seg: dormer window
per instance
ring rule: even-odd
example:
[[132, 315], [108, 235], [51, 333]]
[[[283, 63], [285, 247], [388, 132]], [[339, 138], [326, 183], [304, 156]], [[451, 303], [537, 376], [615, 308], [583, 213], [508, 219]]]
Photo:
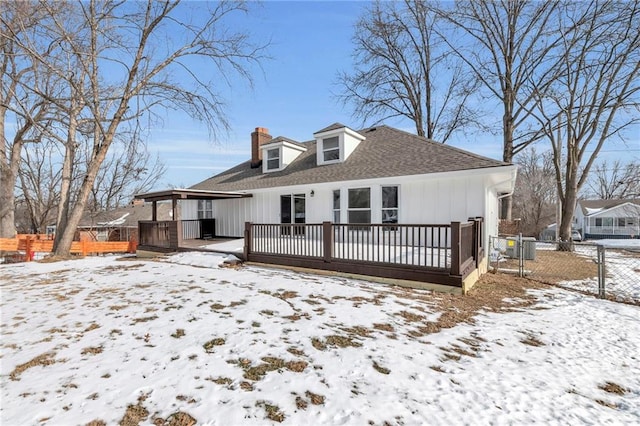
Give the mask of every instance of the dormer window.
[[317, 165], [333, 164], [346, 161], [355, 150], [361, 141], [365, 140], [364, 136], [339, 123], [335, 123], [326, 128], [314, 133], [317, 148], [316, 153], [316, 157]]
[[339, 137], [335, 136], [327, 139], [323, 139], [323, 150], [324, 162], [330, 162], [335, 161], [340, 159], [340, 154]]
[[265, 160], [262, 164], [263, 173], [278, 172], [286, 169], [295, 159], [308, 149], [302, 144], [283, 137], [278, 137], [261, 146], [262, 152], [262, 156]]
[[267, 170], [276, 170], [280, 168], [280, 149], [278, 148], [267, 149]]

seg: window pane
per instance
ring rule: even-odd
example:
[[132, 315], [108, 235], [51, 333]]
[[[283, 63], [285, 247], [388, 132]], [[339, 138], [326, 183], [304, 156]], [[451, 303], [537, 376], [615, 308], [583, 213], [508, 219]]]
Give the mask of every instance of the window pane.
[[305, 214], [306, 208], [305, 206], [306, 202], [305, 198], [305, 194], [294, 194], [294, 212], [295, 218], [294, 223], [305, 223]]
[[339, 141], [338, 137], [331, 137], [333, 138], [328, 138], [323, 140], [323, 150], [327, 151], [327, 150], [340, 148], [339, 147]]
[[339, 159], [339, 149], [334, 149], [336, 150], [332, 150], [326, 151], [324, 153], [324, 161], [328, 161], [337, 160]]
[[348, 197], [349, 204], [349, 208], [370, 208], [370, 188], [360, 188], [356, 189], [349, 189], [349, 199]]
[[283, 195], [285, 196], [281, 196], [281, 223], [292, 223], [291, 219], [291, 196], [289, 195]]
[[382, 187], [382, 208], [398, 208], [398, 186], [390, 186], [388, 187]]
[[204, 200], [198, 200], [198, 210], [203, 210], [204, 208]]
[[279, 149], [269, 149], [271, 150], [267, 150], [267, 158], [270, 159], [279, 159]]
[[602, 226], [602, 218], [595, 218], [595, 226]]
[[371, 221], [371, 215], [370, 211], [349, 211], [348, 215], [349, 221], [349, 223], [370, 223]]
[[398, 210], [396, 209], [384, 209], [386, 210], [382, 210], [382, 223], [398, 223]]
[[339, 210], [335, 210], [333, 213], [333, 223], [337, 223], [336, 224], [340, 223], [340, 212]]
[[279, 167], [279, 159], [277, 158], [275, 159], [269, 159], [267, 162], [267, 169], [270, 170], [278, 169]]
[[625, 227], [626, 222], [625, 218], [618, 218], [617, 221], [617, 226], [620, 227]]
[[333, 209], [335, 210], [339, 210], [340, 208], [340, 190], [334, 190], [333, 193]]

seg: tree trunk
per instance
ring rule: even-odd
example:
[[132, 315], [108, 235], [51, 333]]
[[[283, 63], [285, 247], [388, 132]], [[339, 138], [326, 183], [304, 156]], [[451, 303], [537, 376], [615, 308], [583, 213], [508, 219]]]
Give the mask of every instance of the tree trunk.
[[[511, 164], [513, 161], [513, 119], [508, 109], [505, 104], [505, 113], [503, 117], [503, 161]], [[501, 219], [511, 220], [512, 218], [513, 202], [512, 195], [500, 199], [502, 200], [501, 208]]]
[[577, 187], [575, 179], [568, 179], [565, 192], [565, 200], [562, 206], [562, 216], [559, 231], [560, 242], [559, 245], [559, 250], [564, 251], [573, 251], [572, 230], [572, 226], [576, 203], [577, 201]]
[[[54, 246], [58, 246], [62, 237], [62, 234], [67, 227], [69, 216], [71, 192], [71, 184], [73, 173], [73, 164], [75, 156], [75, 142], [69, 139], [65, 147], [65, 156], [63, 164], [60, 195], [60, 201], [58, 209]], [[70, 124], [69, 132], [75, 131]]]
[[14, 139], [14, 143], [10, 150], [8, 157], [7, 154], [7, 145], [5, 131], [5, 126], [6, 108], [2, 108], [0, 112], [0, 138], [4, 139], [1, 143], [0, 157], [0, 238], [12, 238], [16, 236], [15, 217], [15, 197], [14, 192], [21, 155], [22, 141], [18, 138]]

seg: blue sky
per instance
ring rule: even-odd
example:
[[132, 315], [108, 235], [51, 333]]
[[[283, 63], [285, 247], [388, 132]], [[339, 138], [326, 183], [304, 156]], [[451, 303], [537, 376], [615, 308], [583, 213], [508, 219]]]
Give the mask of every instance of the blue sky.
[[[368, 3], [363, 1], [352, 2], [346, 1], [325, 2], [317, 1], [266, 1], [262, 3], [251, 3], [251, 14], [236, 19], [233, 24], [241, 28], [248, 28], [257, 41], [272, 40], [267, 53], [273, 58], [262, 62], [262, 69], [254, 68], [253, 89], [241, 81], [223, 90], [227, 105], [226, 112], [231, 128], [229, 134], [212, 138], [204, 126], [183, 113], [171, 111], [164, 116], [162, 126], [151, 130], [148, 146], [152, 153], [158, 152], [167, 167], [167, 174], [156, 184], [156, 190], [171, 186], [188, 187], [248, 159], [250, 155], [250, 133], [257, 127], [267, 127], [272, 136], [284, 136], [300, 141], [310, 140], [314, 132], [334, 122], [340, 122], [357, 129], [360, 123], [351, 117], [351, 111], [337, 102], [334, 98], [336, 75], [339, 70], [348, 70], [351, 64], [353, 26]], [[451, 144], [485, 156], [502, 159], [501, 135], [471, 134], [450, 141]], [[640, 156], [640, 139], [636, 135], [628, 147], [615, 142], [598, 158], [618, 158], [626, 154], [636, 158]], [[385, 121], [385, 124], [414, 132], [413, 124], [406, 120]]]

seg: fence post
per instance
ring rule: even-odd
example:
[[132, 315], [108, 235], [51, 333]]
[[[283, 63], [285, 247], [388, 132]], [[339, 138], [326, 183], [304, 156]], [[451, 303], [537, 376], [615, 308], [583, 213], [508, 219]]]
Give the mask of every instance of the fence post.
[[28, 262], [33, 260], [32, 249], [32, 241], [30, 236], [27, 236], [25, 243], [25, 260]]
[[602, 245], [598, 245], [597, 248], [598, 273], [598, 297], [605, 298], [605, 277], [606, 273], [605, 266], [605, 247]]
[[474, 245], [474, 253], [476, 270], [480, 264], [480, 258], [481, 236], [481, 223], [478, 219], [474, 219], [473, 223]]
[[333, 234], [332, 223], [325, 220], [322, 224], [323, 234], [322, 232], [323, 244], [323, 254], [324, 262], [330, 263], [333, 256]]
[[451, 222], [451, 264], [450, 275], [460, 275], [460, 260], [461, 240], [460, 242], [461, 234], [461, 222]]
[[79, 243], [81, 243], [81, 253], [83, 257], [86, 257], [87, 255], [87, 241], [85, 240], [83, 240]]
[[251, 231], [251, 222], [245, 222], [244, 241], [244, 259], [245, 261], [249, 261], [249, 256], [252, 250], [251, 242], [252, 238]]
[[519, 233], [517, 238], [518, 270], [518, 276], [520, 277], [524, 277], [524, 250], [522, 237], [522, 233]]

